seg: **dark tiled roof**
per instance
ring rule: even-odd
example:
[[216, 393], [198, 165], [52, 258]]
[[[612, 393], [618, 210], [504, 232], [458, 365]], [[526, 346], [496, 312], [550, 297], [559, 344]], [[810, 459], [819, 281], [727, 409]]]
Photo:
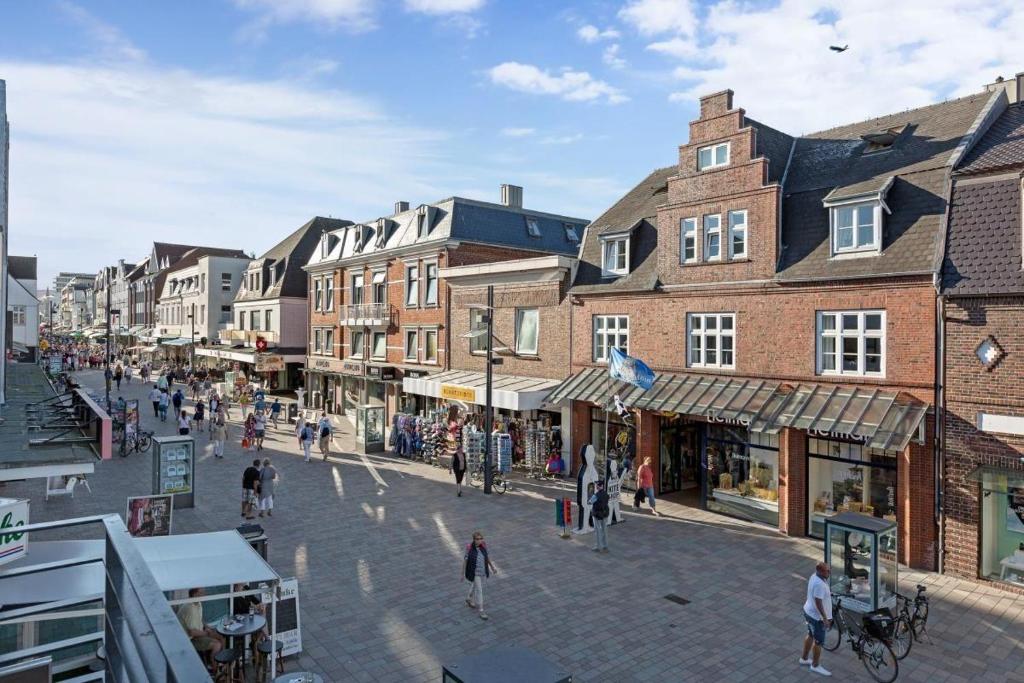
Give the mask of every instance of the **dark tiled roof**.
[[17, 280], [37, 280], [37, 257], [31, 257], [8, 255], [8, 272], [11, 277]]
[[[580, 259], [572, 292], [581, 293], [612, 291], [647, 291], [655, 288], [659, 281], [657, 271], [657, 232], [656, 223], [657, 207], [667, 201], [667, 180], [678, 172], [678, 165], [655, 170], [627, 193], [592, 223], [587, 231], [586, 238], [580, 253]], [[630, 247], [630, 271], [627, 275], [612, 279], [602, 278], [601, 271], [602, 250], [600, 239], [601, 234], [620, 232], [634, 227]]]
[[[452, 209], [450, 235], [451, 239], [477, 242], [526, 250], [575, 256], [580, 244], [569, 239], [565, 227], [566, 223], [573, 225], [577, 235], [581, 240], [587, 221], [583, 219], [554, 215], [463, 198], [455, 197]], [[528, 235], [526, 218], [536, 219], [541, 237]]]
[[[971, 183], [957, 182], [953, 191], [945, 257], [942, 268], [942, 287], [945, 294], [991, 294], [1024, 293], [1024, 273], [1022, 259], [1021, 191], [1019, 178], [1010, 178], [991, 182]], [[1018, 165], [1024, 160], [1024, 156], [1018, 156]]]
[[167, 273], [174, 272], [195, 265], [202, 256], [219, 256], [249, 259], [249, 256], [244, 251], [232, 249], [205, 247], [193, 247], [186, 252], [178, 261], [173, 262]]
[[[993, 95], [987, 92], [824, 131], [798, 139], [784, 189], [782, 235], [783, 250], [776, 277], [781, 280], [890, 275], [933, 271], [945, 207], [946, 178], [952, 154]], [[829, 241], [829, 214], [822, 202], [829, 193], [845, 197], [874, 188], [882, 188], [891, 176], [895, 179], [885, 199], [893, 214], [884, 216], [881, 256], [849, 259], [832, 259]], [[861, 135], [896, 128], [903, 129], [889, 150], [864, 154], [867, 144]]]
[[993, 171], [1024, 164], [1024, 102], [1009, 106], [992, 125], [981, 140], [966, 156], [963, 162], [958, 168], [958, 173], [976, 173]]
[[768, 182], [778, 182], [783, 176], [794, 140], [791, 136], [747, 117], [745, 117], [745, 122], [756, 129], [756, 155], [768, 158]]
[[240, 288], [236, 300], [240, 301], [258, 299], [284, 297], [305, 298], [308, 293], [308, 279], [302, 268], [307, 262], [319, 243], [322, 233], [352, 225], [352, 221], [316, 216], [255, 260], [262, 262], [262, 283], [270, 283], [269, 273], [276, 271], [280, 263], [284, 262], [284, 273], [281, 279], [274, 279], [273, 283], [260, 292], [253, 292]]

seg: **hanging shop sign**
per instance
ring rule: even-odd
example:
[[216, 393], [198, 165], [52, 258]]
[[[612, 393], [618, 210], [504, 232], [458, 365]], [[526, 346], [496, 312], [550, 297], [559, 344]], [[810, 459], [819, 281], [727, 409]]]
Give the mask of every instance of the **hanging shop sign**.
[[442, 384], [440, 390], [440, 398], [450, 400], [454, 400], [466, 402], [475, 402], [476, 398], [476, 390], [470, 387], [465, 387], [456, 385]]
[[387, 381], [394, 380], [396, 377], [395, 367], [366, 366], [366, 376], [372, 378]]
[[25, 533], [18, 532], [17, 528], [25, 526], [29, 523], [29, 501], [12, 499], [0, 498], [0, 564], [6, 563], [22, 557], [26, 554], [28, 538]]
[[256, 372], [279, 372], [285, 370], [285, 361], [283, 356], [274, 354], [266, 354], [260, 353], [256, 355]]

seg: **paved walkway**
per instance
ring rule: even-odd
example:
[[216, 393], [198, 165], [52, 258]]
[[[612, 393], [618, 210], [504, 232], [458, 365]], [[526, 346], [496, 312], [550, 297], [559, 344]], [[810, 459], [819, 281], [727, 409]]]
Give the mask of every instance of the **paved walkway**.
[[[281, 473], [275, 515], [263, 522], [270, 540], [270, 563], [284, 576], [299, 577], [304, 652], [286, 665], [322, 672], [329, 681], [438, 681], [442, 663], [498, 644], [514, 644], [535, 649], [573, 673], [576, 681], [799, 681], [819, 678], [796, 664], [804, 629], [800, 613], [807, 578], [820, 554], [820, 542], [782, 537], [771, 529], [666, 503], [663, 519], [627, 512], [625, 524], [609, 530], [610, 555], [590, 553], [588, 539], [561, 540], [553, 526], [553, 487], [523, 482], [506, 495], [486, 497], [473, 488], [458, 499], [446, 471], [386, 457], [333, 456], [328, 462], [303, 463], [290, 427], [270, 435], [266, 452]], [[932, 599], [931, 644], [917, 644], [902, 665], [900, 681], [1024, 681], [1024, 599], [987, 587], [941, 576], [902, 572], [903, 589], [927, 582]], [[13, 484], [0, 491], [0, 495], [31, 496], [33, 522], [124, 509], [126, 496], [150, 492], [150, 456], [134, 455], [98, 465], [89, 492], [44, 503], [42, 481]], [[238, 525], [240, 475], [251, 454], [241, 452], [236, 422], [227, 459], [215, 461], [205, 436], [198, 436], [197, 509], [175, 511], [174, 533], [220, 530]], [[462, 552], [474, 529], [483, 530], [500, 573], [485, 586], [489, 622], [481, 622], [463, 601], [469, 585], [460, 579]], [[867, 680], [865, 672], [848, 647], [823, 659], [838, 680]], [[135, 382], [120, 393], [144, 399], [144, 390]], [[101, 386], [98, 372], [82, 372], [85, 383]], [[152, 412], [143, 402], [143, 427], [153, 428]], [[664, 599], [671, 592], [691, 601], [683, 606]], [[173, 433], [171, 422], [155, 425], [158, 433]]]

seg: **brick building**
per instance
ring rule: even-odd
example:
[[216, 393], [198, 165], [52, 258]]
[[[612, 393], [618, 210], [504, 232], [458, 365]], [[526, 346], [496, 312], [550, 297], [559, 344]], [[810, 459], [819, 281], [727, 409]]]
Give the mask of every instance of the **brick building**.
[[[934, 568], [938, 549], [934, 440], [936, 272], [951, 170], [974, 139], [999, 94], [987, 92], [795, 138], [747, 117], [728, 90], [704, 97], [677, 165], [655, 171], [588, 227], [572, 289], [572, 376], [552, 393], [551, 400], [572, 400], [572, 453], [591, 442], [603, 456], [606, 412], [611, 396], [618, 393], [635, 414], [632, 427], [610, 419], [607, 438], [619, 452], [653, 460], [656, 492], [688, 504], [765, 523], [791, 535], [822, 536], [825, 519], [841, 510], [859, 511], [897, 521], [899, 559], [915, 567]], [[644, 361], [657, 372], [657, 382], [646, 392], [611, 383], [605, 366], [612, 346]]]
[[1024, 261], [1022, 257], [1022, 179], [1024, 175], [1024, 104], [1020, 100], [1024, 77], [1021, 73], [992, 111], [994, 122], [954, 174], [950, 216], [942, 274], [943, 392], [943, 570], [960, 576], [990, 580], [1019, 591], [1024, 591], [1024, 331]]
[[585, 220], [523, 209], [521, 187], [503, 185], [501, 204], [455, 197], [413, 208], [406, 202], [397, 202], [393, 214], [326, 233], [305, 268], [309, 276], [310, 329], [306, 387], [309, 405], [351, 419], [356, 405], [384, 405], [387, 419], [397, 411], [420, 414], [438, 401], [436, 395], [403, 391], [403, 381], [426, 378], [451, 368], [452, 328], [452, 301], [442, 272], [450, 268], [554, 254], [575, 255], [585, 224]]

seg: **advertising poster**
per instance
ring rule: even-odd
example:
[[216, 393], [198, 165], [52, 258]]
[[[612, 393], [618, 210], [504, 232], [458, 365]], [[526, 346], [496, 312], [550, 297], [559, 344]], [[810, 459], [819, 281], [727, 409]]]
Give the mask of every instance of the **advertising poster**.
[[169, 536], [171, 531], [172, 509], [172, 495], [153, 495], [147, 496], [128, 497], [127, 502], [126, 525], [131, 536], [138, 537]]
[[[298, 583], [296, 578], [290, 578], [281, 580], [280, 589], [280, 598], [277, 603], [276, 609], [277, 619], [277, 640], [284, 643], [282, 656], [287, 657], [301, 652], [302, 648], [299, 611]], [[271, 609], [267, 608], [266, 613], [268, 620], [267, 632], [272, 633]]]
[[19, 533], [17, 528], [25, 526], [29, 523], [29, 501], [5, 498], [0, 498], [0, 564], [6, 563], [24, 556], [26, 552], [28, 539], [25, 533]]
[[1024, 488], [1016, 487], [1008, 487], [1007, 500], [1007, 529], [1017, 533], [1024, 534]]

